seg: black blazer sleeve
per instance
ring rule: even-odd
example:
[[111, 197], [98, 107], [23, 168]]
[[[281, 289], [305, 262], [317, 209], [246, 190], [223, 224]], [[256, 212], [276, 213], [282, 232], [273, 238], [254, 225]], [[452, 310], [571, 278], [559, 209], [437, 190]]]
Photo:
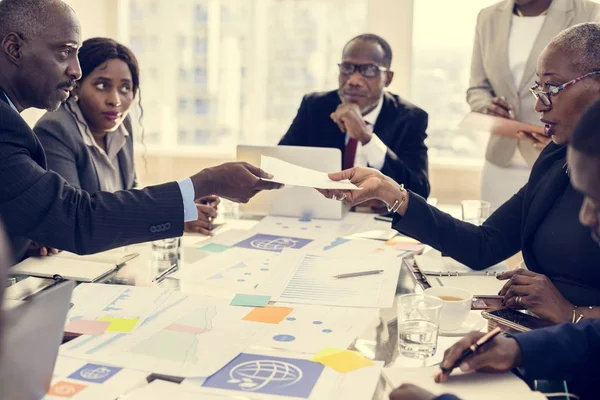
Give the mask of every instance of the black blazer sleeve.
[[393, 221], [393, 227], [400, 232], [427, 244], [473, 269], [480, 270], [496, 264], [508, 258], [518, 252], [521, 246], [521, 225], [523, 197], [526, 189], [526, 185], [516, 194], [489, 217], [482, 226], [478, 226], [458, 220], [430, 205], [421, 197], [411, 192], [407, 210], [403, 217], [396, 215]]
[[309, 116], [309, 109], [307, 96], [304, 96], [297, 114], [285, 135], [279, 140], [279, 145], [300, 146], [310, 146], [313, 144], [310, 142], [309, 133], [311, 128], [309, 124], [310, 119]]
[[1, 105], [0, 110], [0, 185], [0, 215], [11, 238], [24, 237], [45, 245], [82, 254], [87, 254], [125, 245], [182, 235], [184, 225], [183, 202], [178, 184], [174, 182], [139, 190], [123, 191], [115, 193], [100, 192], [92, 195], [71, 186], [59, 175], [44, 168], [36, 161], [44, 158], [41, 146], [25, 121], [6, 105]]
[[390, 142], [389, 149], [381, 172], [386, 175], [394, 179], [396, 182], [404, 184], [407, 188], [423, 197], [427, 198], [430, 192], [430, 186], [428, 176], [428, 161], [427, 148], [424, 142], [427, 136], [426, 131], [428, 123], [428, 116], [426, 112], [415, 107], [410, 112], [406, 119], [402, 119], [396, 122], [391, 135], [386, 135], [381, 139], [385, 143], [387, 138]]
[[569, 380], [583, 373], [598, 377], [600, 370], [598, 362], [600, 355], [600, 320], [591, 319], [575, 324], [567, 323], [551, 327], [513, 335], [519, 344], [522, 354], [523, 367], [528, 378], [535, 379], [560, 380]]
[[79, 174], [79, 169], [77, 163], [77, 147], [72, 138], [73, 132], [66, 132], [63, 126], [57, 120], [47, 119], [37, 123], [34, 130], [44, 149], [46, 156], [49, 168], [60, 175], [72, 186], [76, 188], [82, 188], [81, 180]]

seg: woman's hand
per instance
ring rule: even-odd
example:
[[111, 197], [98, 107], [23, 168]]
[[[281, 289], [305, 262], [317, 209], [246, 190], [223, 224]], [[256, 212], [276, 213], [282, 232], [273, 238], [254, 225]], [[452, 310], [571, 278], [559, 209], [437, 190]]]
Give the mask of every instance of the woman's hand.
[[532, 143], [534, 147], [542, 151], [548, 144], [552, 142], [551, 139], [541, 134], [533, 132], [525, 132], [519, 131], [517, 135], [520, 140], [528, 141]]
[[503, 302], [507, 307], [516, 308], [525, 308], [533, 313], [540, 318], [548, 320], [555, 323], [570, 322], [572, 318], [573, 305], [567, 301], [553, 284], [547, 276], [523, 269], [517, 269], [500, 274], [497, 278], [500, 280], [509, 280], [500, 291], [499, 295], [504, 297]]
[[515, 119], [514, 112], [514, 107], [505, 100], [504, 96], [502, 96], [493, 98], [491, 103], [487, 107], [484, 112], [485, 114], [504, 118], [511, 119]]
[[[515, 339], [501, 335], [498, 335], [493, 339], [482, 347], [473, 355], [468, 358], [459, 366], [462, 371], [506, 372], [520, 365], [521, 359], [521, 351], [519, 346]], [[441, 372], [434, 378], [437, 383], [446, 382], [450, 374], [450, 369], [465, 350], [475, 343], [487, 333], [482, 332], [471, 332], [463, 338], [445, 352], [441, 367], [445, 368], [449, 372], [445, 373]]]
[[419, 387], [412, 384], [403, 384], [393, 391], [390, 395], [390, 400], [434, 400], [437, 396]]
[[377, 170], [372, 168], [357, 167], [343, 171], [329, 174], [329, 178], [334, 181], [349, 180], [361, 190], [319, 190], [325, 197], [342, 201], [351, 206], [375, 199], [380, 200], [391, 206], [397, 201], [399, 202], [404, 199], [403, 207], [398, 212], [402, 215], [408, 201], [408, 192], [401, 190], [400, 186], [394, 181]]

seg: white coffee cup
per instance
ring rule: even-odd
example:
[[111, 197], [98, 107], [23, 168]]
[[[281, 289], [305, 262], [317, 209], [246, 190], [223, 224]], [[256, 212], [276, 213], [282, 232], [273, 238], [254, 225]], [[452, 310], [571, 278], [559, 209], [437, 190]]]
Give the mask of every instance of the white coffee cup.
[[440, 298], [443, 302], [440, 319], [440, 330], [445, 331], [449, 331], [458, 330], [466, 320], [470, 314], [472, 299], [473, 297], [471, 293], [463, 289], [451, 287], [434, 287], [424, 290], [425, 294]]

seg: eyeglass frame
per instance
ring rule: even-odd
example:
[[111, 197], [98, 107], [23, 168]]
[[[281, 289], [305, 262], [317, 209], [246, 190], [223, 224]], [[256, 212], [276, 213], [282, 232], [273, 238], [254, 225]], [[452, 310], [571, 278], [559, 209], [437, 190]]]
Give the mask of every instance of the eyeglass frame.
[[[346, 76], [350, 76], [357, 72], [358, 71], [361, 75], [362, 76], [366, 78], [373, 78], [377, 76], [378, 75], [369, 76], [364, 74], [362, 70], [362, 67], [367, 67], [372, 66], [376, 67], [379, 71], [380, 72], [389, 72], [390, 70], [389, 68], [383, 67], [374, 63], [358, 64], [345, 61], [337, 64], [339, 69], [340, 69], [340, 73]], [[347, 74], [347, 73], [342, 72], [341, 69], [343, 64], [348, 64], [353, 66], [353, 70], [352, 72]]]
[[[554, 87], [547, 91], [540, 90], [536, 90], [537, 88], [541, 88], [541, 84], [537, 83], [529, 89], [532, 94], [536, 100], [540, 100], [544, 106], [548, 107], [552, 106], [551, 96], [556, 95], [566, 88], [582, 80], [587, 77], [595, 75], [600, 75], [600, 70], [594, 70], [558, 86]], [[544, 99], [544, 95], [547, 100], [547, 104]]]

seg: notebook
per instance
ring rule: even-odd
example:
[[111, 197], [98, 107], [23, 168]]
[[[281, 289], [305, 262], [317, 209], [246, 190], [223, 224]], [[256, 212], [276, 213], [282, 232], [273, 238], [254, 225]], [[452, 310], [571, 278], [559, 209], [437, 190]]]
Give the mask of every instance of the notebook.
[[458, 276], [465, 275], [472, 275], [495, 276], [509, 270], [508, 269], [508, 265], [504, 262], [495, 265], [483, 270], [474, 270], [463, 264], [449, 257], [442, 257], [439, 251], [433, 249], [421, 255], [415, 255], [414, 258], [417, 266], [422, 273], [428, 275], [454, 275]]
[[426, 368], [383, 368], [383, 375], [389, 385], [393, 387], [397, 387], [405, 383], [409, 383], [419, 386], [435, 395], [439, 395], [447, 393], [454, 394], [462, 400], [503, 400], [507, 399], [530, 400], [542, 400], [547, 398], [541, 393], [532, 391], [526, 383], [510, 372], [494, 374], [490, 373], [469, 373], [453, 372], [448, 382], [441, 384], [434, 383], [433, 375], [440, 369], [436, 367], [428, 367]]
[[73, 280], [81, 282], [94, 282], [110, 273], [128, 261], [138, 256], [138, 253], [133, 253], [127, 254], [120, 250], [113, 250], [91, 255], [82, 256], [67, 252], [62, 252], [56, 255], [43, 257], [31, 257], [23, 261], [8, 270], [10, 275], [25, 275], [44, 278], [62, 279]]

